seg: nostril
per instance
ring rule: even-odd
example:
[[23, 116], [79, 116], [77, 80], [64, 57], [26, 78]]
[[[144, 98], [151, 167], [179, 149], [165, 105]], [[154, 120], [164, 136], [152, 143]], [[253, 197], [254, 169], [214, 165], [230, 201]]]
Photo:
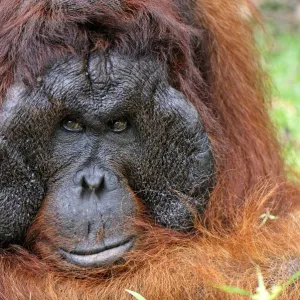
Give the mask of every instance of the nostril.
[[84, 176], [81, 178], [81, 187], [84, 189], [89, 189], [89, 186]]
[[86, 190], [90, 190], [94, 191], [99, 190], [102, 186], [104, 182], [104, 175], [95, 175], [90, 177], [84, 176], [82, 177], [81, 182], [81, 187]]

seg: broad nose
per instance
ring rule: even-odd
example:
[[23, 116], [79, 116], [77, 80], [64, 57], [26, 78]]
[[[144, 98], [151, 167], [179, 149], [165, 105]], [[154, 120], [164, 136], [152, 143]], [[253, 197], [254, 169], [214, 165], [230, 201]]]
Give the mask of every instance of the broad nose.
[[77, 172], [74, 179], [75, 189], [79, 188], [80, 194], [81, 192], [81, 197], [85, 198], [89, 197], [94, 196], [100, 197], [104, 193], [111, 192], [119, 188], [120, 188], [120, 179], [111, 171], [103, 168], [93, 167], [86, 167]]
[[104, 187], [105, 173], [103, 170], [96, 168], [88, 168], [79, 172], [76, 177], [76, 185], [81, 187], [83, 190], [98, 191], [99, 191]]
[[81, 186], [83, 189], [87, 189], [95, 191], [100, 189], [104, 182], [104, 175], [100, 174], [102, 175], [92, 177], [90, 176], [85, 176], [84, 174], [81, 180]]

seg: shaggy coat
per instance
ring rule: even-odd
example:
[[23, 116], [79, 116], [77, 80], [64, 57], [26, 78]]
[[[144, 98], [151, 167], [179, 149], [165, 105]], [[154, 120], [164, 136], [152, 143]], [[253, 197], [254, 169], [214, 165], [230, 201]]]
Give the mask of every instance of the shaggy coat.
[[[224, 292], [215, 287], [229, 285], [253, 291], [257, 288], [257, 266], [259, 266], [268, 287], [283, 282], [300, 269], [300, 187], [287, 182], [279, 148], [267, 112], [268, 104], [266, 99], [267, 85], [253, 41], [253, 33], [249, 25], [249, 15], [255, 15], [253, 8], [241, 0], [198, 0], [190, 1], [154, 0], [94, 1], [70, 0], [66, 1], [2, 0], [0, 6], [0, 100], [4, 101], [6, 90], [15, 80], [22, 80], [29, 85], [34, 85], [38, 76], [52, 62], [69, 53], [82, 57], [94, 51], [113, 49], [126, 55], [138, 56], [153, 52], [164, 63], [168, 65], [170, 82], [178, 89], [195, 105], [202, 117], [207, 132], [212, 142], [217, 171], [215, 188], [212, 193], [209, 206], [204, 216], [195, 224], [197, 233], [191, 234], [178, 233], [152, 224], [146, 220], [137, 220], [138, 225], [143, 227], [142, 244], [127, 255], [123, 264], [107, 268], [88, 270], [69, 270], [62, 261], [52, 265], [47, 258], [40, 260], [38, 240], [31, 251], [21, 248], [0, 252], [0, 300], [55, 299], [94, 300], [103, 299], [133, 299], [124, 289], [136, 291], [149, 300], [164, 299], [235, 299], [242, 297]], [[286, 288], [281, 299], [299, 299], [299, 280]], [[29, 233], [43, 228], [51, 231], [43, 222], [43, 209]], [[267, 212], [279, 218], [262, 224], [260, 216]]]

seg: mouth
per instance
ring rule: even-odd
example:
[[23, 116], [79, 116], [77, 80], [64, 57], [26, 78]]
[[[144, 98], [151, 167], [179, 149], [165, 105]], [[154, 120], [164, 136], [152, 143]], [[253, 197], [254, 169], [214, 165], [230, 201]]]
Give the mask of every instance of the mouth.
[[69, 263], [83, 267], [94, 267], [105, 266], [113, 263], [119, 259], [127, 252], [132, 248], [134, 243], [134, 239], [132, 238], [128, 240], [113, 244], [97, 250], [91, 249], [84, 251], [77, 252], [75, 251], [69, 252], [63, 249], [59, 248], [60, 253]]

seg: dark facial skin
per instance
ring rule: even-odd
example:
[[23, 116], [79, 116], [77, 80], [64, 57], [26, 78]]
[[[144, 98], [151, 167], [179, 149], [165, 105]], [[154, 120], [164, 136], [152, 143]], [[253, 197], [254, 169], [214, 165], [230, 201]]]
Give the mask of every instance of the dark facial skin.
[[199, 114], [180, 92], [169, 86], [166, 70], [154, 58], [148, 57], [136, 59], [122, 56], [115, 53], [104, 54], [94, 53], [87, 59], [68, 57], [52, 65], [43, 77], [38, 78], [36, 87], [30, 88], [18, 83], [11, 88], [1, 113], [0, 152], [1, 166], [0, 193], [0, 241], [4, 244], [21, 242], [46, 196], [43, 208], [52, 219], [51, 224], [63, 239], [70, 242], [68, 248], [64, 245], [54, 245], [65, 259], [71, 263], [88, 267], [110, 264], [133, 247], [136, 234], [130, 225], [131, 219], [138, 214], [137, 201], [141, 201], [156, 223], [177, 230], [189, 230], [193, 228], [194, 212], [201, 214], [205, 208], [213, 181], [214, 166], [210, 142], [203, 128]]

